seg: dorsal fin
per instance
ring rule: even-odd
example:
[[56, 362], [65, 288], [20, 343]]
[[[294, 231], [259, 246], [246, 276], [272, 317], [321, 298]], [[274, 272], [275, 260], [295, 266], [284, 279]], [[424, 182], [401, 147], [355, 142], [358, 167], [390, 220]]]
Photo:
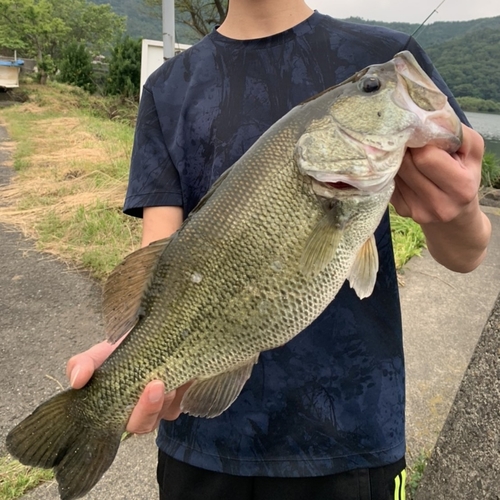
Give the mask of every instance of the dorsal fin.
[[114, 343], [129, 332], [137, 322], [141, 314], [141, 306], [144, 295], [154, 275], [159, 258], [172, 238], [166, 238], [155, 242], [128, 255], [110, 274], [104, 287], [103, 298], [103, 313], [106, 336], [110, 343]]

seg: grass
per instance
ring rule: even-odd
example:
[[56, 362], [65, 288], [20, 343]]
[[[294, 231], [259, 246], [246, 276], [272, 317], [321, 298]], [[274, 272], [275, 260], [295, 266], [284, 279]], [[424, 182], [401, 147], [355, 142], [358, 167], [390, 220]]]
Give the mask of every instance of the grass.
[[500, 160], [494, 153], [486, 152], [483, 158], [482, 168], [481, 183], [482, 188], [500, 188]]
[[24, 466], [17, 461], [7, 457], [0, 457], [0, 500], [13, 500], [19, 498], [25, 494], [30, 490], [40, 485], [53, 479], [53, 475], [52, 471], [48, 470], [29, 467]]
[[0, 221], [20, 227], [26, 235], [36, 240], [38, 249], [54, 254], [76, 267], [88, 270], [96, 278], [103, 279], [124, 257], [138, 246], [140, 229], [139, 222], [123, 215], [121, 209], [125, 195], [133, 136], [130, 102], [123, 106], [123, 112], [108, 110], [109, 102], [117, 102], [90, 96], [80, 89], [58, 84], [44, 86], [28, 86], [23, 89], [26, 101], [18, 105], [2, 109], [0, 116], [16, 146], [13, 155], [13, 166], [18, 175], [12, 184], [0, 190], [0, 197], [9, 204], [0, 208]]
[[417, 491], [419, 485], [428, 462], [430, 457], [430, 451], [421, 451], [414, 461], [407, 466], [407, 473], [406, 490], [407, 500], [413, 500]]
[[423, 248], [425, 248], [425, 239], [421, 226], [409, 218], [402, 217], [397, 214], [392, 206], [390, 206], [391, 229], [395, 260], [397, 269], [401, 270], [406, 263], [414, 256], [420, 256]]

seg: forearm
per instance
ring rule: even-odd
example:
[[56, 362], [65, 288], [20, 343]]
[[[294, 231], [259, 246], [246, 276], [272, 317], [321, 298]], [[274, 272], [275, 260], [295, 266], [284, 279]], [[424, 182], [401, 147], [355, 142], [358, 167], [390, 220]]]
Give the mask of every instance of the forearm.
[[171, 236], [174, 232], [178, 230], [182, 224], [183, 218], [183, 214], [182, 207], [174, 206], [160, 206], [158, 207], [145, 207], [143, 210], [143, 233], [141, 246], [144, 247], [155, 241]]
[[484, 260], [491, 235], [491, 224], [488, 218], [480, 209], [477, 197], [460, 215], [448, 222], [434, 222], [421, 225], [426, 238], [428, 249], [435, 260], [452, 271], [466, 273], [472, 271]]

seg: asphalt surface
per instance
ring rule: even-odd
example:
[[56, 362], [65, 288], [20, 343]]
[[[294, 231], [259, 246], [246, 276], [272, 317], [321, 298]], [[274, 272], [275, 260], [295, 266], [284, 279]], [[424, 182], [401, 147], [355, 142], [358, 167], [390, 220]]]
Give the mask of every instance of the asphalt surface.
[[[9, 226], [0, 226], [0, 394], [0, 454], [5, 454], [5, 435], [11, 427], [34, 409], [39, 403], [68, 385], [64, 372], [68, 358], [104, 338], [100, 310], [101, 288], [86, 276], [68, 268], [57, 260], [36, 250], [34, 244]], [[408, 452], [410, 461], [422, 451], [433, 447], [443, 425], [470, 359], [500, 290], [500, 208], [485, 208], [494, 226], [494, 236], [487, 259], [479, 269], [467, 275], [455, 274], [441, 267], [425, 252], [423, 258], [415, 258], [406, 266], [401, 294], [404, 326], [407, 370], [407, 420]], [[149, 499], [157, 498], [155, 475], [156, 457], [154, 436], [131, 438], [122, 444], [117, 458], [103, 478], [86, 498], [94, 500]], [[8, 167], [10, 153], [1, 147], [7, 139], [5, 130], [0, 126], [0, 183], [8, 183], [13, 171]], [[55, 483], [48, 483], [25, 495], [24, 499], [55, 500], [59, 498]]]

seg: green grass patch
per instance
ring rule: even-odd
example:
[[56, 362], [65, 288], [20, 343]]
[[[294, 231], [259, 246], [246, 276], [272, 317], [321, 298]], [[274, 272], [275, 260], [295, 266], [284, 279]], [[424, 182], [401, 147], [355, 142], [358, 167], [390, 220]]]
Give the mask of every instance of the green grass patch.
[[500, 160], [494, 153], [486, 152], [483, 157], [481, 179], [481, 186], [488, 188], [500, 188]]
[[133, 219], [122, 214], [120, 209], [109, 205], [104, 201], [99, 200], [91, 204], [78, 207], [69, 218], [63, 214], [59, 214], [50, 209], [35, 228], [38, 235], [37, 244], [39, 248], [56, 254], [68, 262], [91, 272], [92, 276], [100, 280], [104, 279], [133, 247], [137, 247], [139, 241], [140, 227], [140, 221]]
[[7, 457], [0, 457], [0, 500], [11, 500], [18, 499], [32, 489], [40, 485], [53, 479], [53, 474], [51, 470], [41, 469], [24, 466], [17, 461]]
[[390, 206], [391, 231], [396, 267], [399, 271], [413, 256], [420, 256], [422, 250], [426, 245], [425, 237], [420, 225], [415, 222], [410, 218], [402, 217], [397, 214], [392, 206]]
[[414, 461], [407, 466], [407, 471], [406, 490], [407, 500], [413, 500], [417, 491], [419, 485], [428, 462], [430, 458], [430, 451], [421, 451]]

